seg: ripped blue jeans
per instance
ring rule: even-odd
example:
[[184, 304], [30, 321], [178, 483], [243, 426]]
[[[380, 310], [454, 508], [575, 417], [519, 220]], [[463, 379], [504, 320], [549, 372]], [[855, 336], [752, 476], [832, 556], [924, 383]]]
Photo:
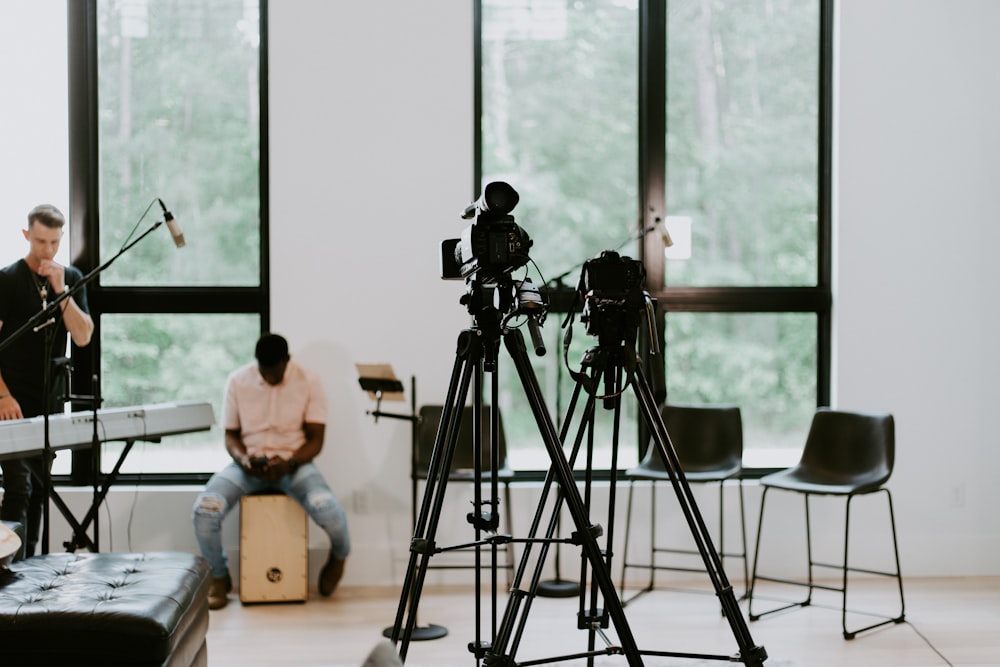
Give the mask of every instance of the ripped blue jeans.
[[214, 578], [224, 577], [228, 572], [228, 560], [222, 544], [221, 532], [223, 520], [244, 495], [272, 489], [284, 493], [298, 502], [312, 519], [324, 530], [331, 540], [331, 557], [338, 559], [346, 558], [351, 548], [345, 512], [316, 466], [311, 463], [301, 465], [294, 474], [285, 476], [273, 482], [248, 475], [240, 466], [232, 462], [210, 478], [203, 492], [196, 498], [192, 513], [194, 531], [202, 554], [208, 561]]

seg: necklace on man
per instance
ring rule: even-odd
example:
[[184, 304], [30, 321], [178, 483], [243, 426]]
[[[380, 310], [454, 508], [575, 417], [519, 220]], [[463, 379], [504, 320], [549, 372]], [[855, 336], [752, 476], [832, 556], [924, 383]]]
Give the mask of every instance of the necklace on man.
[[48, 280], [47, 276], [40, 282], [37, 275], [32, 271], [31, 273], [35, 284], [38, 290], [43, 309], [47, 308]]

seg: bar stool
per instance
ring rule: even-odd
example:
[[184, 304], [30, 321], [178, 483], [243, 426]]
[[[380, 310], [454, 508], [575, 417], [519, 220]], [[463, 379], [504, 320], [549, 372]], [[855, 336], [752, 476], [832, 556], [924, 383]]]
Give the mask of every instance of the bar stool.
[[[747, 556], [743, 487], [741, 478], [743, 445], [741, 411], [736, 405], [688, 404], [666, 404], [661, 409], [661, 416], [686, 478], [689, 484], [717, 484], [719, 492], [719, 555], [722, 562], [727, 557], [742, 559], [744, 582], [748, 582]], [[660, 545], [657, 538], [656, 489], [658, 484], [671, 481], [670, 474], [656, 449], [650, 446], [641, 464], [625, 472], [629, 487], [621, 587], [623, 599], [627, 572], [631, 568], [649, 570], [649, 580], [645, 587], [634, 595], [632, 599], [653, 590], [656, 571], [704, 572], [704, 568], [687, 567], [665, 563], [663, 559], [657, 559], [657, 554], [700, 555], [695, 549]], [[628, 562], [628, 551], [635, 482], [650, 482], [650, 547], [647, 562]], [[739, 490], [741, 545], [741, 551], [726, 552], [724, 545], [724, 486], [727, 481], [736, 481]]]
[[[791, 608], [810, 606], [814, 589], [823, 589], [842, 593], [841, 618], [844, 639], [853, 639], [858, 633], [890, 623], [901, 623], [905, 619], [903, 590], [891, 493], [884, 485], [890, 478], [894, 464], [894, 419], [889, 413], [836, 411], [821, 407], [814, 416], [799, 463], [791, 468], [762, 477], [760, 483], [764, 489], [762, 496], [749, 598], [748, 618], [753, 622], [766, 615]], [[758, 567], [766, 498], [772, 489], [802, 494], [805, 505], [805, 531], [808, 572], [807, 581], [758, 575]], [[848, 545], [851, 505], [856, 496], [884, 493], [888, 503], [889, 523], [896, 572], [865, 569], [848, 565]], [[857, 572], [894, 578], [898, 583], [900, 602], [899, 615], [853, 630], [847, 629], [848, 572]], [[835, 564], [816, 561], [813, 556], [810, 527], [809, 500], [812, 495], [842, 496], [846, 498], [843, 561]], [[757, 581], [768, 581], [782, 584], [808, 587], [806, 599], [757, 613], [752, 612]], [[841, 582], [839, 586], [818, 584], [814, 579], [815, 567], [832, 568], [839, 571]]]

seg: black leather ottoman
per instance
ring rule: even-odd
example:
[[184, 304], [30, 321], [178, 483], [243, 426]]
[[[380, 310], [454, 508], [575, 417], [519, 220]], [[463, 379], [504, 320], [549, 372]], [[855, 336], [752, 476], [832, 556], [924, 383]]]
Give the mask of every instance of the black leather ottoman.
[[9, 570], [0, 571], [0, 662], [4, 667], [52, 665], [128, 665], [138, 667], [202, 667], [207, 665], [206, 635], [209, 621], [207, 599], [210, 576], [206, 560], [197, 555], [178, 552], [153, 552], [145, 553], [64, 553], [36, 556], [12, 563]]

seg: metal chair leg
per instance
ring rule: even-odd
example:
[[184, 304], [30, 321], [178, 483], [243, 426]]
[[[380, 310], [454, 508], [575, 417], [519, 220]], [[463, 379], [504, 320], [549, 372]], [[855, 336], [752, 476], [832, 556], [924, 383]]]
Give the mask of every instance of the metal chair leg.
[[[763, 521], [766, 497], [772, 487], [765, 487], [762, 493], [754, 557], [753, 573], [751, 577], [750, 588], [748, 594], [748, 617], [750, 621], [755, 621], [765, 616], [792, 608], [809, 606], [811, 602], [811, 597], [814, 586], [812, 576], [813, 563], [811, 552], [811, 543], [809, 513], [808, 494], [806, 494], [805, 505], [806, 540], [807, 545], [808, 583], [789, 579], [758, 575], [759, 551], [763, 529]], [[806, 600], [790, 603], [758, 613], [753, 613], [753, 601], [757, 580], [799, 586], [806, 586], [810, 589]]]
[[[650, 479], [650, 506], [649, 551], [647, 563], [629, 563], [628, 556], [631, 530], [632, 508], [634, 497], [635, 480], [631, 479], [626, 514], [625, 540], [623, 548], [621, 586], [623, 605], [655, 588], [655, 575], [657, 570], [695, 571], [680, 565], [657, 564], [657, 552], [694, 555], [698, 552], [681, 548], [659, 547], [657, 541], [657, 481]], [[718, 555], [723, 563], [727, 556], [731, 558], [741, 558], [743, 562], [744, 593], [738, 599], [745, 599], [748, 595], [750, 578], [749, 574], [749, 554], [747, 549], [745, 507], [742, 481], [739, 479], [740, 524], [742, 552], [726, 553], [725, 548], [725, 502], [724, 498], [725, 480], [719, 480], [719, 513], [718, 517], [719, 545]], [[649, 579], [645, 586], [635, 593], [631, 598], [625, 599], [626, 572], [630, 569], [645, 569], [649, 571]]]
[[[648, 564], [632, 563], [628, 562], [628, 549], [630, 538], [630, 531], [634, 496], [635, 480], [630, 480], [626, 517], [625, 539], [623, 549], [620, 594], [623, 606], [640, 596], [653, 590], [655, 580], [656, 508], [656, 481], [650, 480], [651, 505], [650, 510], [650, 544]], [[647, 569], [649, 573], [649, 580], [645, 587], [640, 589], [630, 598], [625, 598], [626, 573], [629, 568], [638, 569]]]
[[[740, 515], [741, 547], [741, 556], [743, 563], [743, 574], [744, 590], [739, 599], [745, 599], [748, 597], [750, 584], [748, 554], [746, 535], [745, 503], [743, 479], [736, 479], [739, 497]], [[720, 523], [720, 531], [723, 530], [721, 522]], [[720, 539], [720, 551], [721, 549], [721, 537]]]
[[[841, 593], [842, 599], [841, 616], [842, 632], [845, 639], [854, 639], [859, 633], [892, 623], [902, 623], [905, 619], [905, 604], [892, 499], [889, 490], [885, 488], [877, 489], [886, 493], [888, 504], [895, 567], [894, 573], [851, 566], [849, 560], [850, 517], [851, 504], [856, 494], [849, 494], [846, 499], [843, 552], [843, 560], [838, 564], [818, 562], [813, 559], [811, 544], [810, 494], [805, 493], [806, 533], [808, 568], [807, 582], [758, 575], [759, 551], [762, 533], [765, 500], [770, 487], [766, 487], [761, 498], [761, 507], [754, 556], [753, 574], [750, 581], [748, 619], [754, 621], [766, 615], [792, 608], [810, 606], [813, 590], [822, 589]], [[849, 574], [853, 572], [892, 577], [897, 581], [900, 599], [900, 614], [857, 629], [847, 629]], [[757, 580], [808, 587], [808, 594], [805, 600], [791, 603], [758, 613], [752, 611]], [[814, 577], [814, 567], [834, 568], [841, 572], [841, 583], [839, 587], [816, 584]]]
[[[848, 496], [846, 506], [844, 552], [844, 560], [842, 601], [842, 630], [844, 638], [848, 640], [853, 639], [862, 632], [892, 623], [902, 623], [905, 619], [905, 605], [896, 531], [893, 506], [891, 494], [887, 488], [883, 488], [878, 491], [884, 491], [887, 497], [892, 539], [895, 567], [895, 573], [889, 572], [876, 571], [848, 566], [848, 544], [850, 513], [850, 508], [854, 495]], [[860, 572], [891, 577], [897, 580], [900, 598], [900, 610], [899, 615], [853, 630], [848, 630], [846, 622], [848, 591], [848, 572]]]
[[630, 537], [630, 531], [635, 481], [630, 479], [626, 516], [624, 541], [623, 545], [622, 566], [621, 579], [619, 589], [623, 604], [628, 604], [625, 600], [626, 574], [630, 566], [628, 562], [628, 552]]

